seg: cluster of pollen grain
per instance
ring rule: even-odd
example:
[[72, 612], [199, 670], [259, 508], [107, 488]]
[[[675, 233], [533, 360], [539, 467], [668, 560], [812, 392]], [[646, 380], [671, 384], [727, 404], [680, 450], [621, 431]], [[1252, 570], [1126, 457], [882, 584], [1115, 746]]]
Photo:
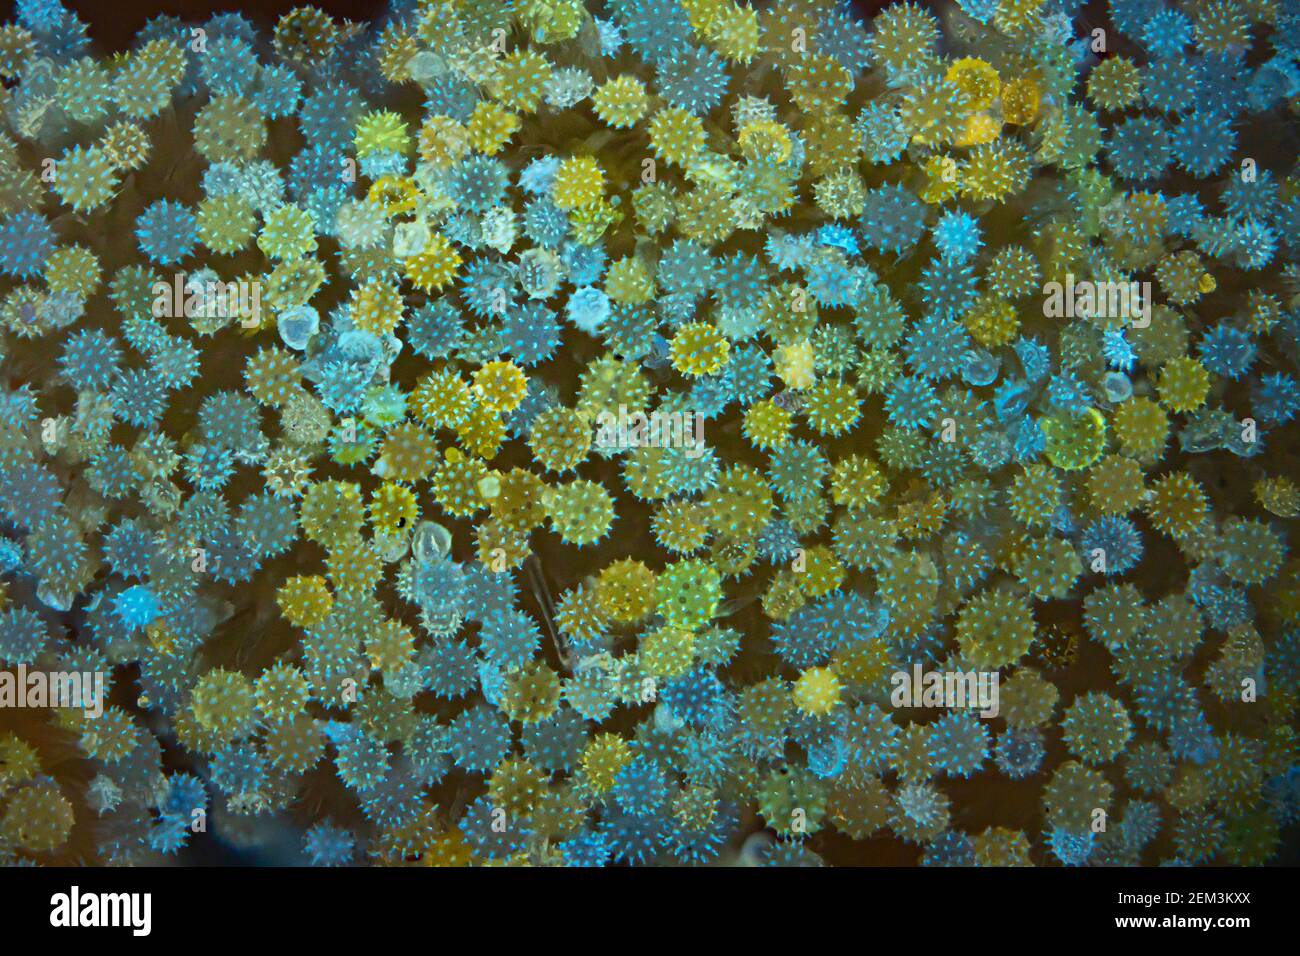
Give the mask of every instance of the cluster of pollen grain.
[[[956, 0], [950, 16], [897, 0], [865, 22], [832, 0], [403, 3], [374, 25], [298, 6], [265, 35], [239, 14], [151, 22], [118, 53], [94, 54], [87, 25], [57, 0], [32, 0], [0, 28], [0, 667], [102, 674], [113, 701], [99, 716], [58, 707], [0, 737], [0, 863], [187, 861], [194, 806], [220, 807], [220, 839], [293, 829], [302, 852], [267, 839], [274, 862], [572, 865], [873, 862], [865, 842], [931, 865], [1268, 863], [1296, 815], [1294, 691], [1300, 645], [1300, 564], [1288, 551], [1300, 497], [1292, 455], [1300, 406], [1300, 170], [1282, 148], [1295, 126], [1295, 17], [1269, 3], [1111, 0], [1100, 30], [1077, 37], [1078, 0]], [[893, 702], [899, 673], [998, 679], [995, 722], [944, 697], [940, 715]], [[1023, 829], [1001, 806], [1040, 805], [1042, 830]], [[970, 805], [958, 778], [996, 789], [1000, 799]]]

